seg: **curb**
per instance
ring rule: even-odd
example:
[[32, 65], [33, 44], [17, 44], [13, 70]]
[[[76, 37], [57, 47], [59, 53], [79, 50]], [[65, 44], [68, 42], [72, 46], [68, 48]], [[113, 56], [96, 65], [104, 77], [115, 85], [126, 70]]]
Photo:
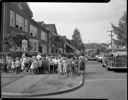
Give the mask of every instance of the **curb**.
[[69, 92], [76, 90], [82, 87], [85, 83], [85, 75], [83, 75], [81, 80], [80, 84], [77, 85], [71, 88], [68, 87], [64, 88], [61, 89], [55, 92], [51, 93], [44, 93], [46, 94], [38, 93], [24, 93], [26, 94], [20, 93], [13, 93], [15, 94], [11, 93], [2, 93], [1, 95], [5, 97], [7, 96], [10, 97], [15, 97], [13, 98], [19, 97], [17, 98], [23, 97], [21, 98], [26, 97], [32, 97], [43, 96], [56, 95]]

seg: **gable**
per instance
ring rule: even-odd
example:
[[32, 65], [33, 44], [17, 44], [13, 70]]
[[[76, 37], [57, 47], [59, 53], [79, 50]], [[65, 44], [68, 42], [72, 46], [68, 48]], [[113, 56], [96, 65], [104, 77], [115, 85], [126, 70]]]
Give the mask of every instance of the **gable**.
[[33, 17], [33, 14], [28, 4], [29, 3], [24, 3], [25, 8], [28, 12], [31, 18]]
[[13, 2], [9, 3], [9, 5], [10, 9], [14, 9], [13, 10], [21, 15], [26, 16], [24, 17], [32, 18], [33, 16], [33, 14], [30, 8], [29, 9], [29, 5], [25, 2]]
[[45, 27], [49, 30], [55, 33], [56, 35], [57, 33], [57, 32], [55, 24], [45, 24]]

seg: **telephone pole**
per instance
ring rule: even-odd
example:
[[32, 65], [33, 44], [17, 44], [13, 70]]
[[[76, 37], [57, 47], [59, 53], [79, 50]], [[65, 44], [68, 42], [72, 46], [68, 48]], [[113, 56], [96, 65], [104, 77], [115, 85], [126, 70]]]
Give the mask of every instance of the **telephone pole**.
[[111, 37], [111, 44], [112, 54], [114, 51], [113, 44], [112, 40], [113, 42], [113, 37], [114, 35], [112, 33], [113, 31], [111, 30], [106, 32], [111, 32], [111, 33], [109, 36]]

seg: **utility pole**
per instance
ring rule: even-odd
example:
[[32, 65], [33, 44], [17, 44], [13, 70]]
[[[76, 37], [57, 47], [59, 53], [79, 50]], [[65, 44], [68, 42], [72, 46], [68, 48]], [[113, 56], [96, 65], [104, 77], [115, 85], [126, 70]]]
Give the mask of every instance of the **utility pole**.
[[113, 31], [111, 30], [106, 32], [111, 32], [111, 33], [109, 36], [111, 37], [111, 44], [112, 54], [114, 51], [113, 44], [112, 40], [113, 42], [113, 37], [114, 35], [112, 33]]

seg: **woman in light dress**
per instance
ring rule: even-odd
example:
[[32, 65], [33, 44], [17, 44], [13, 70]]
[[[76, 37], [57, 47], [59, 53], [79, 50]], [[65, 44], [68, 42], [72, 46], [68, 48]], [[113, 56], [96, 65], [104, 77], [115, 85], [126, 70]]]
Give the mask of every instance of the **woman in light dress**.
[[14, 58], [12, 58], [11, 63], [11, 72], [15, 72], [15, 67], [16, 69]]
[[34, 74], [34, 67], [35, 69], [34, 65], [34, 62], [33, 59], [30, 67], [30, 74]]
[[34, 72], [35, 68], [35, 56], [33, 56], [31, 60], [30, 70], [30, 74], [34, 74], [35, 70]]
[[24, 58], [21, 59], [21, 68], [22, 72], [26, 73], [25, 72], [25, 64], [27, 60], [25, 56]]
[[7, 60], [7, 72], [11, 72], [11, 58], [10, 56]]
[[63, 75], [66, 75], [67, 77], [67, 65], [68, 67], [67, 59], [65, 57], [63, 60]]
[[63, 71], [62, 70], [62, 59], [58, 58], [58, 75], [61, 76]]

